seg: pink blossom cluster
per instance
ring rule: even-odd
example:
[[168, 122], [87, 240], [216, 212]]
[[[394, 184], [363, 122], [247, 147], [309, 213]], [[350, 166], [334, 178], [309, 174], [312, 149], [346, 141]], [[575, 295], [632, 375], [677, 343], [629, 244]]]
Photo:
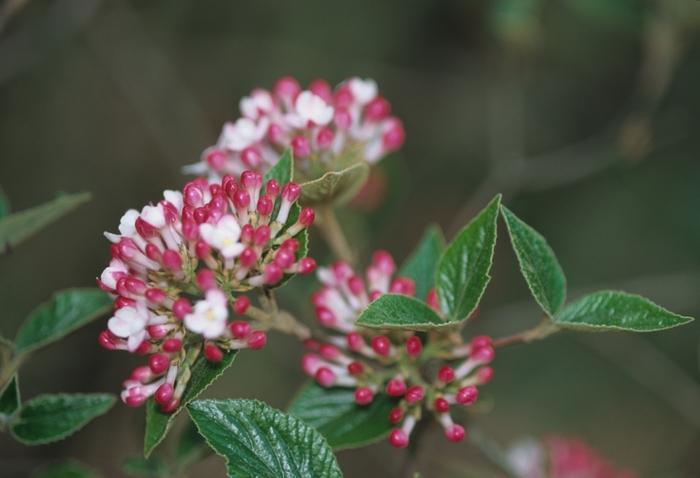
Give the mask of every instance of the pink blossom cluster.
[[[385, 335], [356, 325], [357, 318], [370, 302], [387, 293], [415, 296], [415, 283], [409, 278], [395, 277], [396, 267], [393, 258], [385, 251], [376, 251], [363, 277], [357, 275], [348, 263], [338, 262], [327, 268], [318, 268], [318, 278], [324, 286], [313, 295], [312, 301], [319, 324], [330, 333], [325, 340], [308, 340], [305, 345], [309, 351], [303, 356], [302, 367], [305, 373], [313, 378], [323, 387], [341, 386], [355, 388], [355, 401], [360, 407], [370, 404], [377, 394], [385, 394], [398, 402], [387, 418], [395, 427], [388, 437], [394, 447], [406, 447], [413, 429], [423, 410], [430, 411], [441, 425], [448, 440], [458, 442], [465, 438], [465, 429], [454, 422], [450, 412], [452, 406], [470, 406], [476, 402], [479, 391], [477, 387], [490, 381], [494, 371], [488, 364], [494, 359], [494, 350], [489, 337], [479, 336], [466, 343], [455, 343], [454, 336], [435, 331], [425, 334], [401, 331]], [[426, 299], [427, 304], [440, 312], [436, 292], [432, 290]], [[428, 361], [438, 364], [437, 372], [428, 377], [422, 369]]]
[[244, 171], [238, 181], [230, 175], [215, 183], [199, 178], [187, 183], [181, 191], [166, 190], [161, 202], [126, 212], [121, 219], [118, 234], [104, 233], [111, 242], [112, 260], [98, 280], [99, 286], [114, 296], [115, 311], [98, 340], [107, 349], [122, 350], [148, 356], [148, 365], [136, 368], [125, 383], [121, 398], [127, 405], [142, 405], [151, 395], [165, 412], [176, 409], [190, 375], [189, 367], [201, 351], [210, 362], [222, 361], [225, 351], [262, 348], [267, 342], [263, 324], [241, 320], [230, 320], [233, 315], [244, 316], [250, 307], [250, 300], [244, 294], [234, 298], [231, 293], [279, 284], [288, 274], [310, 274], [316, 267], [313, 258], [305, 257], [305, 241], [298, 235], [314, 222], [314, 210], [296, 205], [301, 192], [299, 185], [292, 183], [281, 185], [275, 180], [264, 181], [260, 172]]
[[241, 117], [224, 125], [217, 143], [204, 151], [199, 162], [186, 169], [198, 174], [208, 173], [216, 178], [224, 174], [238, 174], [246, 169], [265, 172], [278, 161], [283, 151], [291, 147], [297, 164], [302, 170], [310, 168], [313, 163], [330, 164], [339, 158], [367, 161], [374, 164], [388, 153], [402, 147], [405, 134], [401, 120], [391, 115], [391, 104], [380, 95], [375, 81], [355, 77], [345, 80], [333, 90], [327, 81], [320, 79], [313, 81], [304, 91], [293, 77], [283, 77], [277, 81], [271, 91], [258, 87], [240, 101]]
[[541, 442], [530, 440], [523, 441], [512, 448], [508, 454], [508, 460], [517, 475], [522, 478], [633, 478], [637, 476], [633, 471], [619, 469], [613, 465], [603, 456], [582, 440], [575, 437], [557, 437], [549, 438]]

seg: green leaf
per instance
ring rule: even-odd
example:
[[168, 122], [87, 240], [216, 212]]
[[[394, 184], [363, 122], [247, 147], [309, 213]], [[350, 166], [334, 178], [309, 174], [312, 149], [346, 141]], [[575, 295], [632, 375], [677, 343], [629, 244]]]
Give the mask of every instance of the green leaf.
[[370, 169], [369, 164], [363, 161], [355, 164], [339, 171], [331, 171], [327, 172], [317, 179], [301, 183], [302, 193], [301, 202], [306, 205], [329, 204], [340, 204], [352, 199], [366, 181]]
[[340, 387], [326, 388], [320, 386], [313, 382], [308, 382], [297, 394], [290, 405], [288, 412], [302, 420], [320, 432], [334, 449], [339, 450], [360, 447], [379, 441], [389, 434], [392, 426], [387, 418], [396, 402], [385, 394], [378, 394], [370, 405], [362, 406], [355, 404], [353, 389]]
[[437, 265], [445, 246], [444, 238], [440, 229], [437, 225], [433, 225], [426, 230], [422, 239], [414, 251], [401, 268], [400, 275], [414, 279], [416, 286], [416, 297], [420, 299], [425, 299], [430, 289], [434, 287]]
[[192, 422], [188, 421], [185, 429], [180, 436], [175, 451], [176, 464], [179, 470], [183, 470], [195, 463], [205, 456], [209, 450], [204, 440]]
[[383, 329], [394, 329], [423, 331], [456, 324], [459, 321], [445, 321], [432, 309], [424, 302], [412, 297], [396, 294], [384, 294], [374, 301], [363, 311], [356, 322], [360, 326]]
[[0, 190], [0, 219], [4, 218], [10, 214], [10, 205], [9, 200], [6, 195], [3, 189], [1, 187]]
[[168, 465], [159, 457], [144, 458], [140, 457], [131, 457], [126, 459], [122, 465], [122, 471], [128, 475], [140, 477], [167, 477], [171, 475]]
[[10, 423], [18, 411], [21, 405], [20, 394], [17, 379], [17, 375], [15, 374], [4, 388], [4, 389], [0, 391], [0, 430], [6, 425]]
[[172, 413], [167, 414], [160, 411], [152, 398], [148, 400], [146, 411], [146, 422], [144, 442], [144, 454], [147, 458], [159, 443], [164, 439], [176, 417], [188, 403], [195, 399], [208, 387], [223, 374], [226, 369], [231, 365], [238, 352], [234, 351], [225, 353], [221, 362], [217, 363], [210, 362], [200, 355], [190, 368], [191, 376], [186, 389], [180, 401], [180, 406]]
[[521, 271], [533, 296], [542, 309], [552, 318], [564, 305], [566, 293], [566, 280], [562, 269], [553, 251], [544, 237], [509, 210], [505, 206], [501, 206], [501, 212], [506, 224], [510, 237], [512, 245], [517, 257]]
[[111, 408], [115, 402], [115, 396], [108, 394], [58, 394], [56, 395], [42, 395], [25, 403], [22, 407], [18, 418], [12, 426], [12, 432], [16, 439], [27, 445], [36, 445], [48, 443], [60, 440], [76, 432], [93, 419], [103, 414]]
[[440, 300], [442, 311], [453, 321], [460, 321], [466, 319], [476, 309], [490, 279], [490, 273], [496, 240], [497, 228], [497, 217], [501, 198], [498, 194], [474, 219], [459, 232], [457, 236], [444, 252], [439, 262], [436, 279], [438, 295]]
[[85, 288], [83, 289], [70, 289], [58, 292], [47, 302], [41, 305], [33, 311], [18, 332], [15, 341], [15, 349], [17, 354], [23, 354], [56, 341], [78, 328], [103, 315], [111, 309], [111, 299], [106, 293], [95, 288]]
[[3, 217], [0, 221], [0, 253], [6, 252], [15, 247], [21, 242], [34, 234], [43, 228], [90, 199], [90, 193], [79, 193], [75, 194], [62, 195], [47, 203], [16, 213]]
[[554, 322], [563, 327], [582, 330], [596, 331], [615, 330], [642, 332], [650, 332], [662, 330], [685, 324], [695, 320], [691, 317], [682, 316], [669, 311], [640, 296], [618, 291], [599, 291], [584, 297], [569, 305], [554, 318]]
[[214, 450], [226, 459], [228, 473], [230, 477], [287, 478], [301, 477], [305, 478], [320, 477], [327, 478], [342, 477], [335, 458], [328, 444], [321, 434], [300, 419], [283, 413], [255, 400], [200, 400], [189, 405], [188, 410], [199, 431]]
[[291, 149], [286, 149], [276, 164], [264, 175], [264, 183], [274, 178], [281, 186], [292, 181], [293, 175], [293, 158]]
[[42, 469], [38, 472], [33, 474], [33, 478], [96, 478], [100, 476], [95, 470], [88, 466], [75, 460], [70, 460], [63, 463], [51, 465]]

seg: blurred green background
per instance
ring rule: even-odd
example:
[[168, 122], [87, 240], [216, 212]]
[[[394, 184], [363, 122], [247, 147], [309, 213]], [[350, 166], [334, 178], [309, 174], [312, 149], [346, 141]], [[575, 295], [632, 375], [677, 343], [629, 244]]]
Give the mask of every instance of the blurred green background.
[[[344, 224], [366, 258], [373, 247], [386, 248], [402, 261], [430, 222], [438, 222], [450, 236], [497, 192], [503, 192], [508, 206], [549, 238], [569, 279], [570, 298], [607, 286], [641, 293], [679, 313], [700, 316], [700, 93], [700, 2], [693, 0], [498, 0], [302, 2], [31, 0], [5, 0], [0, 8], [0, 179], [15, 211], [46, 201], [60, 191], [92, 191], [95, 199], [0, 261], [1, 334], [11, 337], [29, 311], [58, 288], [92, 284], [110, 256], [102, 231], [115, 229], [124, 210], [159, 198], [162, 190], [183, 184], [180, 167], [196, 160], [201, 149], [214, 142], [223, 121], [237, 117], [238, 99], [257, 85], [270, 87], [278, 76], [292, 74], [304, 83], [321, 76], [334, 83], [353, 75], [375, 78], [407, 128], [406, 147], [382, 162], [374, 180], [386, 186], [384, 201], [376, 208], [355, 207], [343, 213]], [[615, 462], [636, 469], [644, 477], [696, 477], [700, 475], [700, 389], [698, 367], [700, 324], [651, 335], [561, 334], [543, 342], [499, 351], [495, 378], [469, 425], [505, 444], [527, 435], [572, 434], [581, 436]], [[30, 449], [0, 435], [0, 476], [27, 476], [40, 466], [72, 456], [116, 477], [123, 459], [141, 453], [144, 412], [120, 405], [64, 442]], [[103, 351], [95, 340], [104, 320], [37, 354], [21, 371], [21, 387], [26, 399], [42, 392], [117, 391], [136, 362], [130, 355]], [[242, 353], [233, 368], [206, 395], [217, 397], [256, 397], [283, 408], [303, 379], [297, 365], [301, 350], [292, 339], [275, 334], [264, 353]], [[506, 240], [499, 240], [492, 280], [479, 316], [466, 331], [505, 335], [532, 325], [539, 318]], [[450, 445], [433, 429], [418, 456], [422, 476], [489, 476], [488, 463], [466, 445]], [[404, 455], [383, 444], [338, 454], [346, 476], [399, 476]], [[312, 280], [295, 279], [282, 295], [287, 305], [312, 321], [307, 302], [297, 299], [315, 286]], [[221, 459], [209, 458], [192, 475], [224, 474]], [[328, 259], [322, 244], [314, 237], [318, 259]]]

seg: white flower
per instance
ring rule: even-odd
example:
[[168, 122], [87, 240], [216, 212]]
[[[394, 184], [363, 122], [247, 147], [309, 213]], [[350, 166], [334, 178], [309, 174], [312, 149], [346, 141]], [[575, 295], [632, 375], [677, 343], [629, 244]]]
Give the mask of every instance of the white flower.
[[141, 212], [141, 218], [146, 222], [156, 228], [159, 229], [165, 226], [166, 222], [165, 215], [161, 206], [159, 205], [156, 206], [148, 205], [144, 206]]
[[132, 236], [136, 234], [135, 223], [139, 216], [138, 211], [134, 209], [128, 209], [125, 213], [120, 220], [119, 230], [122, 236]]
[[256, 119], [261, 115], [270, 113], [274, 107], [273, 99], [269, 92], [261, 89], [256, 89], [247, 97], [243, 97], [240, 102], [240, 108], [241, 112], [244, 116], [252, 119]]
[[225, 331], [228, 314], [226, 296], [220, 290], [212, 289], [207, 292], [205, 296], [205, 300], [199, 301], [194, 305], [193, 312], [184, 316], [184, 325], [191, 331], [200, 334], [207, 339], [215, 339], [222, 335]]
[[170, 190], [165, 190], [163, 194], [165, 200], [172, 204], [176, 208], [178, 212], [181, 212], [183, 205], [183, 196], [180, 191]]
[[113, 259], [108, 267], [104, 269], [100, 277], [100, 281], [104, 284], [111, 289], [116, 289], [116, 285], [119, 278], [124, 275], [128, 274], [128, 268], [121, 260], [117, 259]]
[[227, 123], [225, 124], [218, 142], [219, 147], [235, 151], [240, 151], [253, 144], [261, 140], [267, 132], [268, 122], [266, 118], [261, 119], [258, 123], [249, 118], [240, 118], [234, 123]]
[[334, 113], [333, 107], [329, 105], [320, 97], [309, 91], [304, 91], [298, 95], [295, 106], [298, 115], [306, 124], [309, 120], [317, 125], [324, 125], [328, 123], [332, 120]]
[[373, 99], [377, 96], [377, 85], [375, 81], [371, 79], [363, 80], [357, 77], [349, 79], [349, 86], [355, 100], [362, 105], [369, 103]]
[[108, 328], [115, 336], [127, 339], [127, 347], [130, 352], [134, 352], [146, 337], [146, 327], [149, 317], [149, 312], [143, 304], [140, 303], [135, 306], [128, 306], [118, 309], [113, 317], [108, 320]]
[[223, 257], [228, 258], [233, 258], [238, 256], [244, 250], [245, 246], [239, 242], [241, 229], [236, 219], [230, 215], [224, 215], [215, 226], [208, 223], [201, 224], [199, 230], [202, 238], [206, 243], [220, 252]]

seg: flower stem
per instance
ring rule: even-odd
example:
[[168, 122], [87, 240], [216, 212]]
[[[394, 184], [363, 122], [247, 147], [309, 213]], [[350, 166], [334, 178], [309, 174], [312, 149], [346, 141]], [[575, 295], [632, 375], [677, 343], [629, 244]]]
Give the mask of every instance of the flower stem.
[[496, 339], [493, 340], [493, 346], [497, 348], [510, 345], [528, 343], [537, 340], [543, 339], [561, 330], [562, 329], [546, 317], [536, 327], [512, 335]]
[[319, 220], [317, 224], [325, 240], [335, 256], [340, 259], [351, 264], [354, 262], [354, 253], [347, 240], [338, 221], [332, 206], [326, 205], [318, 208]]

